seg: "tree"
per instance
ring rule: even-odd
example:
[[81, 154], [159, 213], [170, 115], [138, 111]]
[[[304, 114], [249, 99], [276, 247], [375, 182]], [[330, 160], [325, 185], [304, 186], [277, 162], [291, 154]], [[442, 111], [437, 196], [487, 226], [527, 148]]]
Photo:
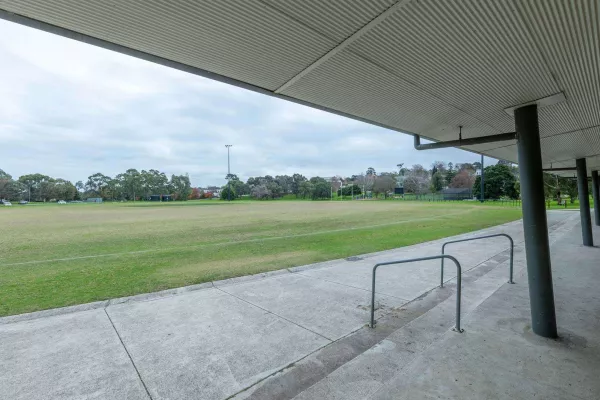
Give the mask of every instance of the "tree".
[[[494, 165], [486, 167], [484, 171], [485, 176], [484, 183], [484, 197], [490, 199], [498, 199], [502, 197], [517, 198], [517, 193], [515, 189], [515, 183], [516, 179], [509, 166], [500, 164], [502, 165]], [[480, 188], [481, 184], [481, 176], [476, 177], [473, 187], [473, 195], [480, 198], [481, 192]]]
[[173, 193], [177, 200], [183, 201], [187, 200], [192, 191], [189, 177], [186, 173], [185, 175], [172, 175], [171, 179], [170, 184], [173, 190]]
[[195, 200], [204, 198], [203, 197], [203, 191], [199, 188], [196, 187], [192, 188], [192, 191], [189, 197], [190, 200]]
[[312, 196], [313, 200], [322, 199], [329, 199], [331, 196], [331, 185], [323, 179], [314, 184], [314, 188], [312, 192]]
[[578, 187], [576, 179], [572, 178], [561, 178], [562, 187], [564, 187], [565, 191], [570, 198], [570, 203], [573, 204], [578, 197]]
[[232, 187], [238, 196], [242, 196], [251, 194], [251, 187], [247, 184], [239, 180], [231, 180], [230, 183]]
[[[479, 167], [482, 165], [479, 163], [475, 163], [473, 164], [469, 163], [464, 163], [460, 164], [457, 164], [457, 170], [460, 171], [465, 170], [475, 173], [478, 168], [476, 167], [478, 166]], [[477, 164], [477, 166], [476, 165], [474, 164]]]
[[67, 201], [75, 199], [76, 193], [77, 195], [77, 190], [75, 186], [69, 181], [60, 178], [55, 180], [52, 190], [52, 197], [58, 200], [65, 200]]
[[431, 182], [431, 191], [435, 193], [436, 193], [440, 192], [443, 188], [444, 184], [444, 180], [442, 176], [442, 173], [438, 170], [437, 172], [432, 175]]
[[0, 199], [10, 199], [9, 193], [10, 189], [11, 188], [14, 181], [13, 182], [12, 176], [1, 169], [0, 170]]
[[291, 188], [292, 193], [298, 197], [300, 194], [300, 187], [302, 183], [307, 181], [307, 178], [300, 174], [295, 173], [292, 177]]
[[447, 170], [444, 177], [445, 183], [448, 187], [451, 187], [451, 183], [456, 175], [457, 175], [457, 171], [455, 170], [454, 169], [454, 165], [451, 161], [447, 165]]
[[170, 185], [169, 180], [165, 173], [159, 171], [154, 169], [150, 169], [149, 171], [141, 170], [139, 178], [139, 193], [141, 196], [146, 198], [152, 195], [158, 195], [168, 193], [170, 192], [169, 187]]
[[338, 190], [338, 196], [342, 195], [345, 196], [352, 196], [352, 195], [356, 196], [361, 194], [361, 188], [358, 184], [351, 183], [351, 184], [344, 186], [342, 189]]
[[441, 175], [444, 175], [446, 173], [447, 169], [446, 163], [442, 161], [435, 161], [432, 165], [432, 177], [437, 172], [441, 173]]
[[33, 201], [46, 201], [50, 199], [49, 194], [50, 188], [53, 178], [42, 174], [37, 173], [35, 174], [30, 174], [19, 177], [18, 181], [24, 185], [27, 191], [27, 198]]
[[229, 187], [229, 186], [225, 185], [221, 191], [221, 195], [220, 196], [221, 200], [234, 200], [238, 197], [237, 196], [233, 187]]
[[313, 193], [314, 189], [314, 185], [310, 182], [308, 180], [300, 182], [298, 191], [298, 195], [303, 199], [308, 198], [312, 198]]
[[475, 180], [474, 174], [467, 169], [462, 169], [457, 173], [456, 173], [449, 185], [449, 187], [454, 188], [472, 188], [474, 184]]
[[267, 182], [266, 185], [267, 189], [270, 191], [272, 200], [273, 199], [278, 198], [280, 198], [283, 196], [284, 192], [283, 188], [279, 185], [279, 183], [275, 181], [270, 181], [272, 182]]
[[250, 177], [250, 179], [249, 177], [246, 183], [251, 187], [249, 188], [251, 188], [260, 184], [260, 179], [259, 177], [255, 178], [254, 177]]
[[11, 175], [0, 169], [0, 199], [6, 199], [12, 201], [21, 200], [25, 187], [22, 183], [13, 180]]
[[265, 200], [270, 199], [272, 195], [271, 191], [267, 188], [266, 184], [260, 184], [253, 187], [251, 192], [251, 196], [256, 199], [261, 200]]
[[383, 174], [375, 178], [373, 186], [373, 191], [377, 198], [380, 193], [383, 193], [385, 198], [387, 198], [388, 193], [393, 191], [396, 185], [396, 181], [393, 175], [389, 174], [383, 175]]
[[117, 175], [116, 179], [119, 181], [125, 196], [131, 200], [135, 201], [137, 196], [142, 190], [142, 180], [141, 175], [137, 169], [128, 169], [125, 173]]
[[419, 195], [426, 193], [429, 189], [430, 185], [429, 179], [429, 175], [428, 171], [424, 169], [422, 165], [416, 164], [406, 173], [404, 183], [405, 192], [409, 193], [413, 193]]
[[343, 186], [343, 178], [340, 176], [333, 176], [328, 180], [330, 185], [333, 192], [337, 193], [339, 189]]
[[110, 195], [107, 190], [110, 182], [112, 178], [99, 172], [88, 177], [85, 187], [86, 191], [90, 194], [97, 197], [101, 197], [105, 199], [111, 196]]
[[376, 172], [374, 168], [373, 167], [369, 167], [366, 172], [364, 179], [365, 193], [366, 191], [370, 191], [373, 189], [373, 185], [375, 181], [376, 176]]
[[353, 176], [353, 180], [361, 189], [362, 194], [365, 195], [368, 188], [367, 182], [367, 178], [365, 174], [359, 174], [361, 175]]
[[280, 187], [283, 195], [287, 194], [292, 192], [293, 184], [293, 177], [286, 175], [279, 175], [275, 177], [276, 184], [277, 183]]
[[17, 181], [12, 180], [8, 181], [0, 181], [0, 199], [6, 199], [12, 201], [17, 201], [23, 199], [26, 189], [24, 185]]

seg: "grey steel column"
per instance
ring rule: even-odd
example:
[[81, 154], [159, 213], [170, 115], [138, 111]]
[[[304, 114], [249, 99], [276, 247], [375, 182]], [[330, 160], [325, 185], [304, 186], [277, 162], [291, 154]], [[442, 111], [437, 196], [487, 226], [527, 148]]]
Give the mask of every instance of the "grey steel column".
[[593, 193], [594, 210], [595, 224], [600, 227], [600, 189], [599, 184], [598, 171], [592, 171], [592, 189]]
[[538, 123], [537, 104], [522, 107], [515, 110], [515, 121], [518, 138], [518, 152], [525, 244], [533, 332], [541, 336], [549, 338], [557, 338], [557, 332], [551, 267], [550, 252], [545, 204], [541, 149]]
[[589, 196], [587, 176], [586, 158], [581, 158], [576, 160], [577, 178], [581, 220], [583, 243], [584, 246], [593, 246], [593, 239], [591, 219], [590, 211]]
[[481, 186], [481, 201], [482, 203], [485, 201], [484, 190], [484, 181], [485, 177], [484, 172], [484, 157], [482, 153], [481, 156], [481, 180], [480, 178]]

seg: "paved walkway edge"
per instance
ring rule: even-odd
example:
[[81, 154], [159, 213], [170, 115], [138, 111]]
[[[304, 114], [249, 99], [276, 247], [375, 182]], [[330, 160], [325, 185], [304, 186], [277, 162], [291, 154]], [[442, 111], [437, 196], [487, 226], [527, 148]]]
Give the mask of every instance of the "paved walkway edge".
[[[111, 305], [134, 302], [143, 302], [150, 301], [194, 291], [227, 286], [252, 281], [264, 279], [284, 274], [295, 273], [320, 268], [325, 268], [333, 266], [337, 263], [347, 261], [345, 257], [301, 266], [226, 279], [159, 291], [87, 303], [72, 306], [62, 307], [34, 312], [0, 317], [0, 325], [13, 323], [60, 315], [80, 312], [109, 307]], [[419, 246], [426, 244], [442, 243], [450, 238], [465, 237], [475, 234], [484, 234], [488, 231], [495, 230], [499, 228], [516, 224], [521, 223], [521, 219], [498, 225], [449, 237], [414, 244], [404, 247]], [[362, 259], [380, 256], [396, 251], [398, 248], [386, 250], [354, 256]]]

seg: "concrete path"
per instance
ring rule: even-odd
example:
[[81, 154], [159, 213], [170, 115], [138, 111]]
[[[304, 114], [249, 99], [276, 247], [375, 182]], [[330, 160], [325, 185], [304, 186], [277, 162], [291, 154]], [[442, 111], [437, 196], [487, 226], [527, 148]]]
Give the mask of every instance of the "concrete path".
[[[534, 399], [595, 400], [600, 398], [600, 383], [598, 376], [600, 368], [600, 293], [597, 288], [600, 283], [600, 247], [582, 247], [581, 226], [577, 223], [569, 233], [560, 237], [552, 248], [553, 275], [559, 340], [544, 339], [531, 332], [528, 285], [504, 285], [465, 319], [466, 333], [456, 336], [447, 331], [441, 339], [421, 353], [415, 360], [372, 394], [363, 398], [373, 400], [432, 399]], [[600, 228], [594, 227], [595, 241], [600, 240]], [[519, 279], [526, 279], [526, 270], [522, 270]]]
[[[0, 319], [0, 399], [222, 399], [251, 392], [272, 376], [340, 343], [363, 328], [369, 318], [371, 271], [374, 262], [439, 254], [442, 242], [453, 238], [440, 240], [354, 258], [350, 261], [340, 260], [265, 274], [147, 295]], [[382, 318], [439, 285], [439, 261], [382, 268], [378, 274], [376, 317]], [[454, 244], [446, 252], [455, 255], [463, 265], [463, 274], [487, 264], [498, 264], [506, 261], [508, 242], [501, 239], [492, 239], [484, 241]], [[455, 238], [502, 232], [512, 235], [517, 243], [523, 241], [521, 222], [514, 222]], [[549, 217], [552, 232], [579, 215], [569, 212], [550, 212]], [[445, 279], [451, 281], [457, 272], [448, 264]], [[508, 264], [500, 274], [508, 281]]]

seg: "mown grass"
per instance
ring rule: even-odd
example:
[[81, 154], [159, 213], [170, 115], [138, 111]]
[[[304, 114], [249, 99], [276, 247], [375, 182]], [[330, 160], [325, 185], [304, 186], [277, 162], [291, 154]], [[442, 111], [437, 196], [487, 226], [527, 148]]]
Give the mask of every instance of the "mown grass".
[[100, 204], [81, 204], [57, 206], [25, 206], [0, 209], [0, 315], [9, 315], [124, 296], [278, 269], [399, 247], [491, 226], [520, 218], [520, 208], [484, 206], [478, 204], [375, 201], [317, 202], [298, 201], [272, 202], [243, 202], [201, 201], [184, 203]]

